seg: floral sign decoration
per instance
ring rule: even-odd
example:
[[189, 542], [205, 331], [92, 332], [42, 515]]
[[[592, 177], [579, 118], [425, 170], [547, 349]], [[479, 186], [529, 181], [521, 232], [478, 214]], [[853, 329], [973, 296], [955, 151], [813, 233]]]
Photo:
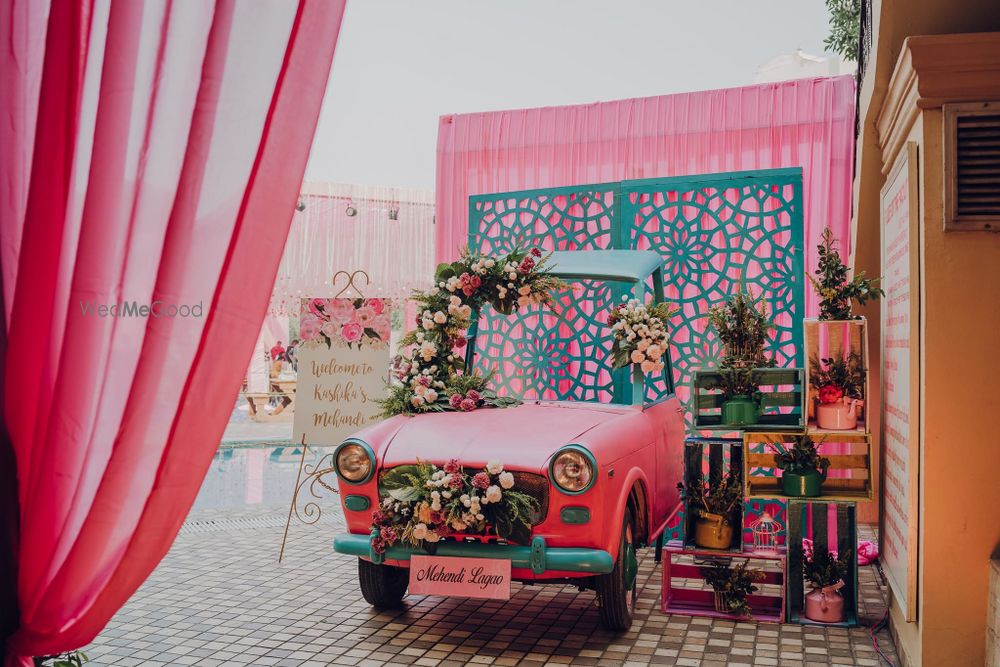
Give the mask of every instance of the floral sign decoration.
[[350, 299], [344, 298], [322, 299], [304, 299], [300, 321], [299, 334], [303, 344], [325, 344], [327, 348], [337, 347], [358, 348], [371, 345], [386, 346], [390, 343], [391, 327], [389, 301], [380, 298], [364, 299], [360, 298]]
[[372, 514], [373, 530], [379, 533], [372, 539], [372, 548], [377, 553], [384, 553], [385, 549], [399, 543], [420, 547], [427, 547], [454, 533], [487, 533], [492, 526], [498, 536], [504, 539], [524, 543], [529, 540], [532, 517], [539, 509], [537, 499], [515, 489], [514, 474], [505, 470], [501, 461], [489, 461], [485, 468], [469, 473], [454, 458], [441, 468], [429, 463], [397, 466], [386, 471], [379, 482], [381, 492], [385, 494], [378, 509]]
[[501, 313], [511, 314], [521, 307], [551, 303], [550, 291], [567, 287], [545, 268], [551, 254], [545, 257], [539, 249], [517, 248], [508, 254], [495, 257], [464, 251], [457, 262], [439, 264], [435, 276], [435, 287], [427, 291], [416, 291], [412, 298], [418, 305], [417, 327], [400, 340], [401, 355], [394, 360], [388, 397], [381, 402], [383, 416], [438, 411], [471, 411], [483, 406], [504, 407], [520, 403], [516, 399], [500, 397], [489, 386], [490, 378], [466, 369], [464, 361], [465, 335], [474, 315], [488, 304]]

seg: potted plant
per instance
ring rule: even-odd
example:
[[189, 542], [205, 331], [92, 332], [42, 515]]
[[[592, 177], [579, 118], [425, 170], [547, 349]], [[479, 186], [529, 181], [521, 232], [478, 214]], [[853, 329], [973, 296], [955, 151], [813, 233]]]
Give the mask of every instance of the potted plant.
[[847, 551], [838, 557], [836, 553], [828, 552], [817, 554], [810, 548], [803, 550], [803, 576], [812, 589], [805, 597], [804, 615], [811, 620], [824, 623], [838, 623], [843, 621], [845, 616], [844, 600], [840, 590], [845, 584], [844, 579], [849, 570], [851, 551]]
[[786, 447], [784, 443], [777, 441], [771, 443], [771, 447], [775, 450], [775, 466], [782, 470], [781, 483], [783, 493], [790, 497], [815, 497], [820, 495], [822, 483], [826, 478], [830, 463], [829, 459], [819, 456], [815, 442], [807, 434], [795, 435], [792, 447]]
[[811, 359], [810, 384], [817, 392], [815, 412], [818, 427], [822, 429], [850, 430], [856, 428], [859, 417], [864, 404], [864, 385], [866, 372], [863, 367], [861, 357], [857, 353], [851, 352], [844, 358], [833, 358]]
[[733, 568], [729, 563], [722, 559], [716, 559], [708, 565], [700, 567], [701, 574], [714, 591], [714, 609], [719, 612], [738, 615], [744, 617], [750, 617], [752, 611], [748, 601], [748, 596], [759, 589], [753, 584], [762, 580], [766, 577], [762, 571], [748, 568], [749, 558]]
[[715, 330], [724, 348], [719, 371], [721, 379], [710, 388], [721, 390], [724, 398], [721, 419], [722, 425], [741, 426], [756, 423], [760, 410], [759, 376], [753, 369], [775, 366], [774, 360], [766, 355], [765, 348], [772, 326], [768, 318], [766, 305], [741, 289], [723, 304], [713, 307], [709, 313], [709, 323]]
[[728, 549], [732, 543], [736, 521], [735, 511], [743, 502], [742, 471], [735, 469], [731, 469], [725, 476], [717, 480], [706, 480], [702, 475], [694, 480], [689, 480], [686, 487], [682, 482], [677, 487], [688, 501], [688, 509], [692, 512], [694, 520], [694, 542], [699, 547], [713, 549]]
[[818, 246], [819, 260], [815, 276], [807, 275], [820, 299], [820, 320], [849, 320], [857, 318], [851, 313], [852, 301], [862, 306], [869, 300], [874, 300], [885, 294], [878, 284], [880, 279], [876, 278], [872, 279], [866, 278], [864, 272], [857, 273], [852, 279], [848, 280], [849, 269], [843, 262], [836, 247], [831, 228], [825, 228], [821, 236], [821, 242]]

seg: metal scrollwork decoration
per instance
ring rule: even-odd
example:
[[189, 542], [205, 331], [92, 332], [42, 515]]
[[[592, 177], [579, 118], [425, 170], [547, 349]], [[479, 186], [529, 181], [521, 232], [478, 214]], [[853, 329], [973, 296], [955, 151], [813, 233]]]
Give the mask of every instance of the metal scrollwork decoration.
[[[298, 472], [284, 532], [278, 562], [282, 562], [290, 525], [293, 516], [300, 522], [307, 525], [314, 525], [319, 521], [322, 515], [322, 509], [316, 501], [322, 498], [321, 492], [322, 488], [339, 496], [339, 490], [323, 478], [329, 475], [335, 475], [336, 471], [333, 451], [324, 455], [316, 462], [310, 464], [304, 463], [308, 449], [303, 435]], [[303, 495], [303, 490], [307, 491], [307, 495]]]

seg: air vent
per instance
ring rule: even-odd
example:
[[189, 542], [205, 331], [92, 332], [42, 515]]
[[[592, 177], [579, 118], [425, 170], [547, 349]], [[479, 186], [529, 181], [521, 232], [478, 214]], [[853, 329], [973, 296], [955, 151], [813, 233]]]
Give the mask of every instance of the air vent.
[[945, 230], [981, 230], [1000, 231], [1000, 103], [984, 103], [944, 105], [945, 191]]

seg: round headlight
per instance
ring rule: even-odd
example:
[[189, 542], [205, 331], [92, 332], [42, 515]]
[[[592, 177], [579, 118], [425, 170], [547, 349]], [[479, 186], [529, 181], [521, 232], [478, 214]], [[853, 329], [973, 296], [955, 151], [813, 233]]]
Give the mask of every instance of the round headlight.
[[356, 443], [347, 443], [340, 447], [336, 456], [336, 465], [339, 476], [352, 483], [359, 483], [369, 478], [372, 472], [373, 461], [365, 447]]
[[552, 478], [556, 485], [565, 491], [572, 493], [578, 493], [588, 489], [594, 479], [595, 473], [594, 466], [591, 458], [582, 450], [573, 448], [563, 450], [556, 454], [551, 466]]

